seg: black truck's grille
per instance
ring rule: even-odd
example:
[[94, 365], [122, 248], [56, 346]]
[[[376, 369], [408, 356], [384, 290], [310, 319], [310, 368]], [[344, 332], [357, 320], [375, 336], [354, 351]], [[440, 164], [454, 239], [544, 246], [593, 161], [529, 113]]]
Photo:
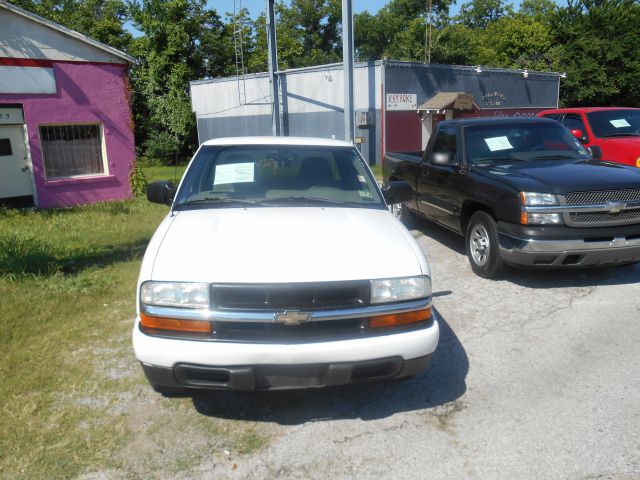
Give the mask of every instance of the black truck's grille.
[[298, 309], [315, 310], [349, 308], [368, 306], [370, 297], [370, 286], [368, 281], [351, 281], [345, 282], [282, 284], [240, 285], [213, 285], [211, 291], [212, 303], [216, 309], [251, 310], [269, 310]]
[[[619, 226], [640, 223], [640, 209], [624, 209], [618, 213], [602, 212], [572, 212], [565, 214], [565, 220], [569, 226], [580, 227], [588, 227]], [[573, 205], [605, 205], [611, 202], [618, 202], [623, 203], [640, 201], [640, 189], [622, 189], [618, 190], [609, 190], [585, 192], [572, 192], [565, 195], [566, 204], [570, 206]]]
[[623, 202], [628, 201], [640, 201], [640, 189], [622, 189], [620, 190], [590, 191], [591, 192], [573, 192], [565, 194], [566, 202], [569, 205], [604, 204], [611, 201]]
[[571, 213], [570, 214], [572, 222], [579, 224], [587, 223], [592, 224], [596, 223], [609, 224], [613, 223], [617, 224], [626, 223], [633, 223], [640, 222], [640, 209], [636, 209], [634, 210], [626, 210], [616, 214], [605, 212], [593, 212]]

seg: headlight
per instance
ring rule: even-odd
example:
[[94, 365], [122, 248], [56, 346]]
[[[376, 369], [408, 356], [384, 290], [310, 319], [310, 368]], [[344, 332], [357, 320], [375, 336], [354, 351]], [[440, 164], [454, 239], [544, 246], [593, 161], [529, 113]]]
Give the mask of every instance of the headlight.
[[141, 303], [148, 305], [173, 307], [188, 308], [207, 308], [209, 305], [209, 285], [204, 283], [161, 282], [148, 281], [141, 285], [140, 296]]
[[558, 205], [559, 203], [557, 197], [553, 194], [544, 193], [526, 192], [520, 192], [519, 194], [522, 205], [529, 206], [535, 206]]
[[639, 156], [636, 160], [636, 167], [639, 168], [640, 168], [640, 158]]
[[395, 278], [387, 279], [371, 280], [371, 297], [370, 302], [373, 304], [395, 302], [425, 298], [431, 295], [431, 282], [429, 277], [425, 276], [418, 276], [416, 277]]
[[[563, 224], [563, 220], [561, 215], [556, 213], [536, 213], [528, 212], [523, 209], [521, 213], [520, 223], [526, 225], [556, 225]], [[525, 207], [530, 206], [534, 206], [539, 207], [559, 205], [559, 202], [557, 196], [553, 194], [532, 192], [520, 192], [519, 195], [521, 204]]]
[[555, 225], [564, 224], [560, 214], [544, 213], [533, 213], [521, 212], [521, 224], [542, 225]]

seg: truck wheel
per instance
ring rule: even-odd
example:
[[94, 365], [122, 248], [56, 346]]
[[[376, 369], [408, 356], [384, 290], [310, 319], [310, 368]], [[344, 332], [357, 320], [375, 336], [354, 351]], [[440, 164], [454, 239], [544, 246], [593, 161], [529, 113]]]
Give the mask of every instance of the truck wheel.
[[495, 221], [490, 215], [483, 211], [478, 211], [472, 215], [467, 226], [465, 238], [467, 255], [474, 273], [483, 278], [494, 279], [502, 272], [503, 265], [498, 248], [498, 243], [497, 226]]

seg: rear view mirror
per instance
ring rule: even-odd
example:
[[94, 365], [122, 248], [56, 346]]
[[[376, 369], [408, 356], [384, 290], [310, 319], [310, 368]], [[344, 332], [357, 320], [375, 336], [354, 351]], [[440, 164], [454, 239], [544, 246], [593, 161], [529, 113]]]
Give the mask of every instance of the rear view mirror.
[[602, 156], [602, 152], [600, 148], [600, 147], [594, 145], [587, 148], [587, 149], [591, 155], [594, 159], [600, 159]]
[[392, 204], [403, 203], [412, 200], [414, 196], [414, 192], [409, 183], [402, 181], [390, 181], [382, 186], [381, 190], [386, 202], [390, 205]]
[[150, 202], [168, 205], [171, 205], [176, 191], [176, 185], [171, 181], [155, 181], [148, 185], [147, 192], [147, 198]]
[[431, 155], [430, 160], [433, 165], [446, 165], [450, 164], [451, 160], [451, 154], [447, 152], [436, 152]]

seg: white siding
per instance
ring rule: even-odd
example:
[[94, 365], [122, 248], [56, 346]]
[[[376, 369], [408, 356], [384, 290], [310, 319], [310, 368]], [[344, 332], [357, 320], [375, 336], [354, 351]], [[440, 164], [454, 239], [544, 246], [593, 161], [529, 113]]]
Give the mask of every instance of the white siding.
[[42, 59], [66, 61], [79, 61], [117, 63], [127, 63], [123, 59], [86, 43], [80, 41], [8, 10], [0, 7], [0, 57], [15, 58]]
[[[271, 101], [269, 80], [266, 74], [246, 76], [244, 86], [246, 93], [246, 104], [241, 106], [239, 91], [243, 84], [234, 78], [198, 81], [191, 84], [192, 109], [199, 118], [237, 117], [242, 116], [271, 115]], [[286, 103], [286, 109], [289, 114], [304, 113], [315, 113], [342, 110], [344, 101], [343, 94], [343, 74], [341, 64], [317, 69], [285, 72], [281, 85], [282, 103]], [[354, 77], [354, 101], [356, 110], [380, 108], [381, 65], [360, 64], [356, 66]]]

